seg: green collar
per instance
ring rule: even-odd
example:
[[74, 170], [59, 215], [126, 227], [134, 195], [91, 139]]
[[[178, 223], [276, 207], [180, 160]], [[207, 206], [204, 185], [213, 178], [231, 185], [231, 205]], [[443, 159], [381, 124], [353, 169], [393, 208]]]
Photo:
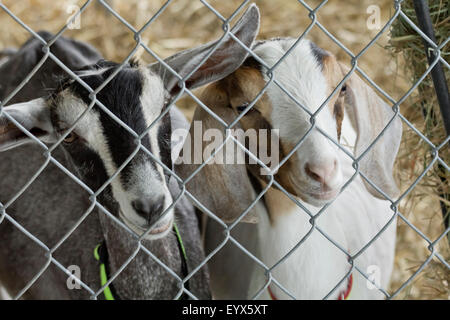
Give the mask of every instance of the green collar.
[[[104, 242], [99, 244], [98, 244], [94, 250], [94, 256], [96, 260], [100, 262], [100, 278], [101, 286], [103, 286], [107, 283], [108, 279], [108, 277], [106, 269], [106, 263], [107, 257], [104, 256], [107, 255], [106, 248]], [[106, 286], [103, 292], [106, 300], [115, 300], [113, 295], [109, 286]]]
[[[98, 244], [94, 250], [94, 256], [96, 260], [100, 262], [100, 280], [101, 286], [105, 286], [108, 281], [108, 274], [106, 265], [108, 260], [108, 254], [106, 248], [105, 242], [101, 242], [103, 243]], [[187, 256], [185, 248], [182, 240], [181, 235], [177, 226], [174, 221], [173, 225], [173, 229], [176, 235], [179, 249], [182, 260], [182, 268], [183, 276], [186, 277], [188, 272], [187, 263]], [[113, 297], [116, 296], [117, 298], [117, 294], [113, 294], [113, 290], [107, 285], [103, 291], [106, 300], [117, 300]], [[189, 291], [189, 283], [187, 280], [186, 287]], [[181, 297], [185, 296], [183, 294], [179, 299], [185, 299]]]

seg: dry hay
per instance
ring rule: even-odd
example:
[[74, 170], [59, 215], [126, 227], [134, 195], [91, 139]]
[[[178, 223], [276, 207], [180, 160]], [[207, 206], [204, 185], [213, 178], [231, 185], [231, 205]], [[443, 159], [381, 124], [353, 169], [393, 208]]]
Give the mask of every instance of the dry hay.
[[[442, 218], [438, 200], [450, 208], [449, 185], [450, 172], [435, 164], [422, 180], [418, 184], [403, 203], [403, 209], [410, 220], [423, 221], [421, 231], [433, 235], [430, 240], [435, 240], [438, 234], [444, 230], [439, 228]], [[431, 77], [428, 75], [411, 95], [402, 107], [402, 112], [434, 145], [439, 145], [445, 140], [446, 135]], [[404, 60], [403, 69], [410, 85], [416, 83], [424, 73], [428, 67], [422, 39], [404, 19], [397, 19], [393, 25], [389, 47], [394, 55], [400, 54]], [[403, 141], [404, 147], [399, 157], [398, 165], [403, 170], [398, 170], [403, 185], [407, 185], [424, 170], [433, 158], [430, 147], [415, 133], [410, 129], [404, 131]], [[424, 274], [420, 275], [418, 282], [422, 283], [422, 293], [418, 292], [418, 286], [409, 288], [412, 297], [440, 298], [449, 299], [449, 289], [450, 271], [434, 258]], [[423, 261], [425, 256], [431, 253], [424, 248], [428, 245], [423, 242], [415, 252], [409, 249], [416, 236], [405, 224], [399, 224], [399, 230], [406, 230], [399, 233], [399, 238], [397, 251], [400, 256], [404, 250], [414, 252], [415, 256], [408, 255], [403, 260], [397, 260], [397, 264], [406, 270], [410, 264], [411, 274]], [[450, 35], [450, 23], [448, 2], [443, 0], [429, 0], [430, 14], [435, 32], [437, 44], [441, 44]], [[417, 20], [412, 1], [403, 1], [402, 10], [411, 20], [417, 24]], [[444, 237], [437, 248], [449, 262], [448, 240]], [[450, 157], [448, 145], [444, 146], [439, 152], [439, 156], [448, 164]], [[449, 63], [449, 44], [441, 50], [441, 54]], [[450, 70], [444, 67], [447, 83], [450, 78]]]
[[[175, 52], [218, 38], [222, 33], [220, 20], [199, 1], [185, 0], [174, 0], [167, 8], [142, 35], [142, 41], [161, 57], [165, 57]], [[379, 30], [368, 30], [367, 25], [368, 14], [366, 10], [371, 5], [379, 5], [382, 24], [386, 23], [394, 11], [392, 1], [348, 0], [344, 1], [330, 1], [317, 13], [318, 20], [351, 51], [356, 54], [366, 46]], [[81, 16], [81, 30], [68, 30], [63, 34], [93, 44], [108, 59], [121, 62], [135, 46], [133, 33], [100, 5], [92, 3]], [[396, 100], [402, 97], [410, 86], [411, 74], [405, 67], [410, 61], [398, 53], [392, 54], [386, 47], [391, 46], [389, 34], [385, 33], [361, 58], [358, 63], [379, 86]], [[443, 187], [433, 169], [401, 203], [400, 210], [414, 225], [434, 241], [443, 231], [437, 188]], [[262, 19], [260, 38], [283, 36], [299, 37], [311, 21], [308, 17], [308, 11], [296, 0], [273, 1], [260, 0], [256, 2], [261, 9]], [[84, 1], [22, 0], [3, 0], [4, 4], [35, 31], [43, 29], [56, 32], [65, 24], [69, 16], [66, 11], [69, 4], [83, 5]], [[429, 255], [426, 243], [408, 226], [400, 221], [398, 225], [398, 237], [395, 266], [390, 291], [394, 291], [413, 274]], [[417, 135], [404, 125], [404, 135], [397, 163], [396, 177], [403, 191], [411, 185], [431, 158], [430, 151]], [[396, 298], [425, 299], [436, 298], [449, 299], [449, 271], [435, 260], [409, 285]], [[138, 30], [166, 1], [158, 0], [146, 1], [132, 0], [114, 1], [108, 1], [121, 16]], [[416, 92], [401, 105], [401, 111], [420, 131], [425, 133], [436, 143], [443, 140], [442, 125], [429, 126], [417, 105], [420, 95]], [[31, 35], [0, 9], [0, 49], [20, 46]], [[349, 62], [351, 58], [317, 27], [313, 27], [308, 37], [324, 48], [334, 53], [342, 61]], [[208, 2], [225, 17], [229, 17], [243, 1], [237, 0], [212, 0]], [[447, 241], [444, 237], [435, 248], [448, 262], [450, 255]], [[194, 104], [189, 98], [183, 98], [178, 104], [189, 116], [192, 112]], [[409, 38], [400, 39], [394, 34], [397, 49], [405, 53], [407, 46], [398, 46], [409, 43]], [[141, 49], [137, 53], [143, 60], [152, 61], [151, 57]], [[425, 67], [425, 56], [415, 61]], [[321, 1], [307, 1], [314, 8]], [[448, 164], [448, 153], [441, 155]], [[443, 23], [448, 26], [448, 14]], [[431, 104], [436, 105], [434, 99]]]

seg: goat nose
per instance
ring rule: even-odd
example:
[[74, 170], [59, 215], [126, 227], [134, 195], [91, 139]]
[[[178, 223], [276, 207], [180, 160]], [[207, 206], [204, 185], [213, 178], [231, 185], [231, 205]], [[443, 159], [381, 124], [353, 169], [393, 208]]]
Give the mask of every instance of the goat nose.
[[135, 211], [150, 224], [159, 218], [164, 208], [165, 196], [160, 196], [157, 200], [141, 199], [133, 200], [132, 205]]
[[334, 160], [322, 163], [306, 163], [305, 167], [305, 171], [308, 176], [314, 180], [320, 182], [321, 184], [325, 184], [334, 177], [337, 167], [337, 161], [335, 158]]

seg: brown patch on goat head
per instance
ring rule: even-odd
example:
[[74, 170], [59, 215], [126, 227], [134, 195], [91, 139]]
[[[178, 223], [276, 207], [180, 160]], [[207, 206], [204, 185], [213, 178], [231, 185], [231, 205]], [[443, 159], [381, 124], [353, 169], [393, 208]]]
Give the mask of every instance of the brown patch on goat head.
[[[252, 67], [243, 66], [226, 78], [222, 80], [222, 86], [227, 91], [230, 106], [238, 115], [237, 107], [250, 103], [258, 96], [263, 89], [266, 83], [260, 70]], [[268, 96], [265, 92], [255, 104], [244, 116], [239, 122], [244, 130], [255, 129], [257, 134], [258, 142], [258, 151], [257, 156], [260, 156], [260, 147], [267, 148], [263, 152], [272, 153], [271, 136], [273, 128], [271, 122], [272, 110], [273, 108]], [[289, 158], [273, 177], [289, 192], [296, 195], [295, 190], [288, 177], [289, 173], [293, 167], [292, 163], [293, 159]], [[265, 175], [261, 175], [261, 166], [258, 164], [250, 164], [246, 166], [254, 176], [267, 183], [270, 176]], [[289, 212], [289, 210], [279, 210], [279, 204], [275, 202], [276, 197], [267, 195], [272, 199], [269, 209], [272, 223], [275, 221], [278, 212]], [[279, 140], [279, 154], [280, 160], [284, 158], [293, 147]], [[260, 129], [267, 129], [267, 136], [260, 140]], [[267, 141], [267, 145], [261, 146], [259, 141]], [[289, 205], [294, 205], [292, 201], [288, 201]], [[248, 157], [245, 162], [248, 163]]]
[[[327, 95], [330, 96], [334, 90], [342, 80], [345, 76], [341, 68], [334, 55], [330, 54], [324, 57], [323, 62], [323, 73], [328, 84], [328, 88]], [[328, 106], [332, 115], [333, 115], [336, 121], [337, 132], [338, 140], [340, 139], [343, 117], [344, 119], [344, 95], [342, 89], [341, 92], [338, 92], [333, 95], [328, 103]], [[345, 88], [345, 84], [341, 87], [341, 88]]]

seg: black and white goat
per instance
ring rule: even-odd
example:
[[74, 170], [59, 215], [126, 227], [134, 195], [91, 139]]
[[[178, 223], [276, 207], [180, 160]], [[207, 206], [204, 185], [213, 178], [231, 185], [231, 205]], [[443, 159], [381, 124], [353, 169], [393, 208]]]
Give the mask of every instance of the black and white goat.
[[[42, 270], [46, 270], [25, 293], [24, 298], [69, 299], [89, 298], [90, 294], [85, 290], [70, 290], [66, 284], [68, 276], [54, 265], [41, 247], [27, 237], [17, 226], [14, 221], [30, 232], [52, 250], [52, 258], [66, 267], [74, 265], [80, 268], [82, 281], [95, 291], [100, 288], [99, 267], [93, 257], [93, 251], [98, 243], [105, 241], [109, 259], [107, 267], [111, 276], [140, 248], [139, 252], [113, 282], [116, 295], [122, 299], [173, 299], [180, 290], [179, 283], [171, 273], [161, 266], [143, 250], [150, 252], [176, 274], [183, 278], [183, 261], [176, 235], [171, 231], [175, 219], [187, 251], [187, 268], [189, 273], [203, 261], [204, 256], [200, 241], [197, 220], [192, 206], [183, 196], [175, 206], [170, 206], [180, 194], [178, 186], [155, 160], [140, 149], [119, 174], [114, 175], [140, 143], [166, 166], [172, 169], [171, 131], [174, 124], [181, 126], [186, 125], [183, 116], [173, 108], [138, 141], [135, 137], [109, 116], [110, 112], [140, 136], [164, 112], [171, 96], [179, 92], [176, 77], [158, 63], [147, 66], [132, 63], [124, 66], [95, 97], [108, 109], [107, 113], [96, 105], [86, 112], [92, 100], [88, 92], [79, 82], [68, 79], [61, 82], [54, 77], [65, 73], [53, 62], [47, 61], [26, 86], [11, 100], [14, 104], [3, 107], [0, 123], [0, 200], [3, 205], [12, 202], [5, 210], [8, 215], [0, 225], [0, 280], [13, 296], [25, 287]], [[51, 47], [52, 52], [71, 69], [78, 69], [77, 73], [84, 82], [95, 90], [119, 67], [115, 63], [104, 61], [96, 62], [100, 57], [96, 51], [87, 45], [60, 37]], [[247, 55], [246, 51], [228, 35], [219, 47], [186, 81], [186, 87], [191, 89], [225, 77], [239, 67]], [[39, 40], [30, 40], [22, 48], [0, 67], [0, 99], [4, 99], [43, 56]], [[98, 202], [139, 236], [149, 229], [141, 248], [135, 238], [102, 212], [89, 214], [81, 224], [77, 224], [87, 210], [93, 207], [90, 194], [44, 155], [44, 150], [10, 121], [6, 113], [42, 142], [51, 145], [63, 138], [62, 144], [50, 154], [96, 193], [110, 177], [115, 177], [95, 198]], [[182, 78], [193, 71], [214, 46], [215, 42], [176, 54], [165, 60]], [[245, 46], [251, 46], [257, 34], [259, 26], [259, 12], [255, 6], [251, 6], [231, 31]], [[189, 281], [189, 290], [198, 298], [210, 298], [208, 276], [206, 267], [193, 274]], [[42, 166], [46, 167], [18, 199], [12, 199]], [[67, 129], [84, 113], [70, 134]], [[48, 41], [53, 36], [40, 32], [41, 37]]]
[[[360, 156], [395, 115], [392, 109], [364, 82], [355, 73], [350, 76], [340, 90], [311, 121], [311, 116], [324, 102], [348, 72], [348, 68], [337, 62], [333, 55], [306, 40], [301, 40], [288, 55], [283, 57], [295, 43], [294, 39], [282, 38], [258, 42], [252, 49], [269, 67], [279, 64], [273, 71], [274, 77], [289, 94], [308, 109], [310, 114], [297, 105], [282, 89], [270, 80], [265, 68], [252, 57], [247, 58], [241, 67], [229, 76], [207, 87], [202, 94], [202, 101], [229, 125], [242, 113], [246, 112], [235, 128], [273, 131], [278, 128], [280, 161], [290, 155], [274, 175], [281, 188], [271, 185], [263, 197], [242, 221], [258, 222], [254, 224], [237, 224], [230, 234], [241, 244], [271, 269], [271, 276], [297, 299], [348, 298], [363, 299], [383, 298], [383, 294], [354, 269], [349, 258], [364, 249], [353, 262], [377, 284], [386, 290], [393, 266], [396, 228], [395, 216], [388, 201], [358, 175], [340, 194], [341, 187], [355, 174], [351, 158], [320, 132], [318, 127], [336, 141], [344, 141], [350, 145], [349, 152]], [[266, 188], [268, 179], [260, 174], [258, 164], [221, 164], [216, 162], [207, 165], [192, 178], [186, 187], [204, 206], [227, 222], [232, 222], [244, 212], [260, 192]], [[210, 268], [212, 292], [216, 298], [250, 298], [263, 289], [259, 297], [263, 299], [285, 299], [291, 297], [273, 281], [265, 288], [268, 278], [261, 267], [235, 244], [230, 241], [211, 259]], [[378, 141], [359, 162], [359, 170], [389, 196], [394, 197], [398, 191], [391, 172], [401, 138], [401, 123], [397, 116]], [[222, 227], [210, 218], [206, 230], [206, 253], [210, 252], [223, 242]], [[197, 108], [193, 121], [201, 121], [203, 131], [212, 128], [223, 130], [223, 126], [201, 108]], [[181, 163], [175, 166], [180, 177], [189, 177], [200, 165]], [[333, 202], [321, 215], [312, 219], [301, 207], [307, 208], [313, 216], [328, 202]], [[268, 83], [267, 89], [252, 108], [247, 107]], [[311, 227], [316, 225], [344, 250], [339, 249], [317, 229]], [[374, 242], [364, 248], [385, 226], [389, 225]], [[293, 150], [308, 131], [307, 136], [297, 150]], [[186, 149], [193, 148], [186, 139]], [[195, 127], [191, 126], [191, 137]]]

